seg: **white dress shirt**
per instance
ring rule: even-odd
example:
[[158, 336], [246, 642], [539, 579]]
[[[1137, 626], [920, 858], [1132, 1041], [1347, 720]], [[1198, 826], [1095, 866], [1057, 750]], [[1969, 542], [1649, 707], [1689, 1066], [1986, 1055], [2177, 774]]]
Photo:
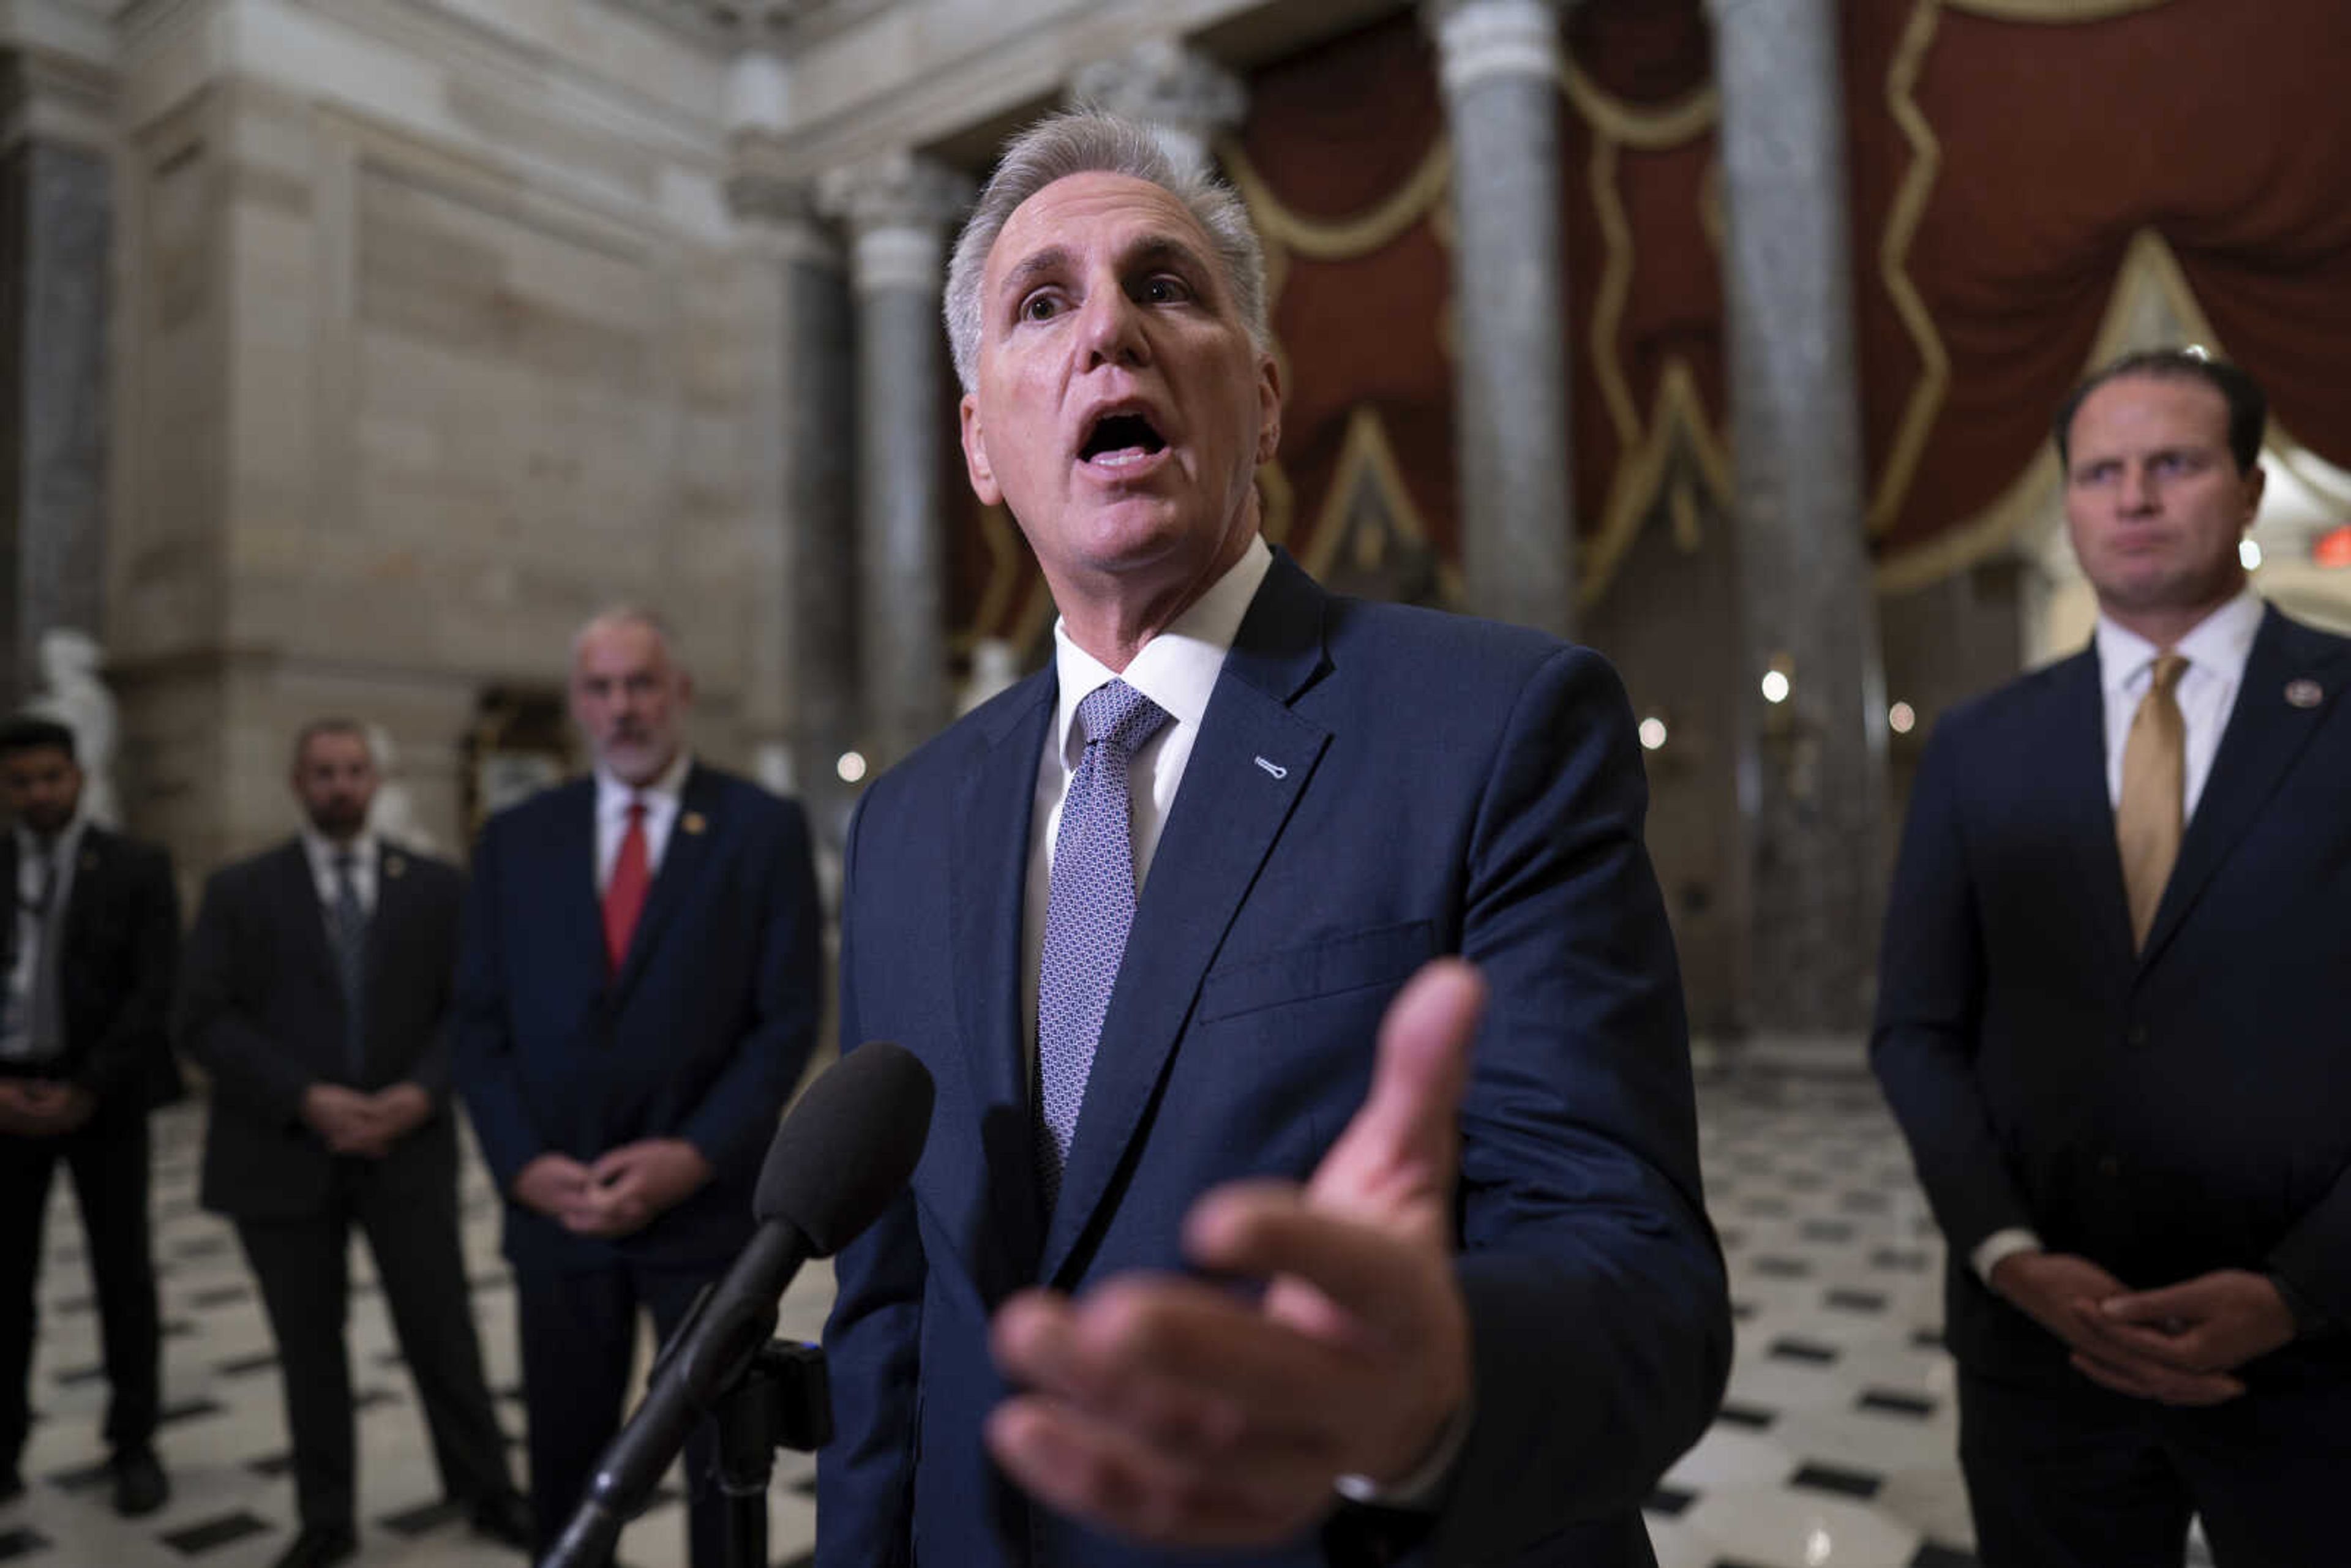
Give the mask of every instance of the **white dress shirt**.
[[[14, 904], [16, 933], [12, 965], [6, 978], [5, 1016], [0, 1016], [0, 1061], [30, 1061], [47, 1060], [63, 1051], [64, 1040], [35, 1041], [30, 1036], [37, 964], [57, 962], [57, 956], [45, 952], [43, 941], [43, 909], [60, 916], [68, 906], [86, 820], [78, 811], [45, 850], [39, 839], [20, 824], [15, 830], [17, 876]], [[40, 904], [43, 881], [55, 867], [47, 906]], [[62, 921], [52, 921], [49, 929], [62, 934]]]
[[372, 831], [364, 831], [347, 844], [339, 844], [313, 829], [304, 828], [301, 837], [321, 907], [325, 913], [331, 936], [334, 914], [340, 895], [340, 876], [335, 866], [338, 858], [347, 853], [353, 859], [351, 879], [364, 917], [372, 918], [377, 903], [380, 841]]
[[683, 786], [692, 764], [691, 756], [683, 749], [659, 777], [643, 787], [631, 787], [601, 765], [595, 769], [597, 840], [596, 884], [600, 894], [607, 889], [628, 824], [628, 809], [633, 801], [645, 806], [643, 823], [649, 879], [657, 873], [672, 831], [679, 816]]
[[1052, 859], [1062, 804], [1085, 744], [1076, 720], [1081, 700], [1112, 679], [1123, 679], [1171, 716], [1132, 759], [1127, 772], [1138, 900], [1221, 668], [1249, 604], [1272, 562], [1263, 538], [1253, 538], [1243, 556], [1171, 624], [1144, 645], [1123, 672], [1112, 671], [1071, 642], [1061, 621], [1055, 622], [1058, 707], [1038, 771], [1025, 891], [1023, 967], [1024, 1049], [1031, 1079], [1036, 1069], [1038, 998]]
[[[2264, 612], [2262, 601], [2249, 585], [2178, 640], [2173, 649], [2189, 661], [2174, 690], [2184, 725], [2182, 824], [2191, 820], [2209, 778]], [[2163, 650], [2101, 612], [2095, 626], [2095, 645], [2100, 666], [2106, 779], [2110, 808], [2120, 808], [2126, 744], [2131, 723], [2152, 682], [2154, 663]], [[1970, 1266], [1988, 1285], [1992, 1269], [2011, 1254], [2042, 1249], [2039, 1236], [2025, 1228], [2006, 1228], [1985, 1239], [1970, 1254]]]
[[[2184, 724], [2183, 822], [2191, 820], [2212, 767], [2263, 612], [2262, 601], [2249, 586], [2180, 638], [2174, 649], [2189, 661], [2174, 691]], [[2110, 806], [2120, 807], [2125, 746], [2131, 722], [2152, 681], [2153, 665], [2161, 649], [2101, 613], [2095, 634], [2103, 693], [2106, 773]]]

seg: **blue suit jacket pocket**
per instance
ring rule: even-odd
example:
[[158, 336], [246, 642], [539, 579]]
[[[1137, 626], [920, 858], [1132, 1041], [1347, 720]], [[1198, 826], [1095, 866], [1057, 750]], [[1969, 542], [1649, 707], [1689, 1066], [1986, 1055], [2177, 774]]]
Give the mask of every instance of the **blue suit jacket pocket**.
[[1437, 953], [1434, 924], [1421, 920], [1318, 937], [1312, 942], [1224, 964], [1205, 977], [1196, 1019], [1202, 1024], [1249, 1012], [1354, 989], [1398, 984]]

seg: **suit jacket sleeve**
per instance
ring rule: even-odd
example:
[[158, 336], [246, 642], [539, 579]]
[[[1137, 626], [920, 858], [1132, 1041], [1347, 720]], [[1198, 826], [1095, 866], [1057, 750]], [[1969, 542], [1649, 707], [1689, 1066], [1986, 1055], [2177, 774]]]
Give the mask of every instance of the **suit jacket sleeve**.
[[214, 1094], [236, 1101], [262, 1116], [291, 1124], [300, 1120], [303, 1098], [315, 1077], [298, 1057], [262, 1033], [251, 1020], [254, 982], [247, 969], [247, 956], [256, 950], [259, 915], [239, 867], [230, 867], [209, 879], [190, 938], [176, 1026], [182, 1049], [212, 1076]]
[[2296, 1222], [2268, 1259], [2269, 1267], [2311, 1308], [2318, 1322], [2303, 1326], [2339, 1331], [2351, 1325], [2351, 1170], [2339, 1176], [2325, 1198]]
[[1995, 1231], [2032, 1222], [2007, 1171], [1974, 1066], [1984, 979], [1979, 918], [1958, 804], [1959, 743], [1948, 726], [1939, 727], [1922, 758], [1887, 908], [1880, 964], [1880, 994], [1871, 1048], [1873, 1065], [1913, 1155], [1922, 1184], [1953, 1256], [1963, 1259]]
[[1424, 1553], [1437, 1564], [1512, 1560], [1534, 1543], [1576, 1527], [1622, 1528], [1668, 1465], [1706, 1429], [1728, 1375], [1731, 1336], [1725, 1268], [1701, 1203], [1687, 1030], [1672, 937], [1641, 835], [1647, 797], [1629, 706], [1613, 669], [1586, 649], [1565, 649], [1550, 658], [1521, 689], [1505, 727], [1468, 845], [1461, 951], [1484, 972], [1490, 994], [1462, 1113], [1459, 1279], [1471, 1312], [1477, 1414]]
[[797, 803], [781, 801], [782, 818], [758, 880], [764, 894], [762, 929], [753, 989], [751, 1026], [681, 1128], [681, 1134], [721, 1171], [755, 1171], [776, 1131], [778, 1113], [797, 1082], [811, 1053], [823, 996], [821, 921], [806, 819]]
[[180, 945], [179, 905], [168, 855], [160, 850], [124, 844], [120, 863], [121, 896], [130, 907], [131, 973], [126, 977], [129, 988], [104, 1034], [91, 1044], [76, 1076], [79, 1084], [99, 1099], [132, 1091], [146, 1074], [152, 1053], [167, 1051]]
[[[439, 988], [436, 1025], [405, 1074], [405, 1079], [427, 1092], [437, 1111], [444, 1105], [451, 1088], [451, 1013], [455, 985], [454, 963], [445, 961], [421, 981]], [[412, 861], [418, 876], [429, 876], [434, 888], [433, 911], [444, 932], [451, 932], [462, 916], [465, 881], [462, 873], [434, 863]], [[453, 933], [443, 940], [455, 940]]]
[[[836, 1298], [824, 1336], [838, 1425], [819, 1470], [817, 1568], [901, 1568], [910, 1561], [915, 1409], [923, 1298], [927, 1272], [910, 1189], [901, 1191], [877, 1222], [841, 1249], [836, 1260]], [[839, 1034], [847, 1050], [861, 1039], [853, 957], [857, 834], [867, 796], [852, 817], [844, 851]]]
[[481, 832], [465, 896], [453, 1009], [449, 1026], [451, 1070], [498, 1191], [510, 1194], [519, 1171], [546, 1148], [531, 1121], [522, 1095], [509, 1014], [503, 933], [499, 928], [499, 883], [503, 871], [502, 824], [495, 818]]

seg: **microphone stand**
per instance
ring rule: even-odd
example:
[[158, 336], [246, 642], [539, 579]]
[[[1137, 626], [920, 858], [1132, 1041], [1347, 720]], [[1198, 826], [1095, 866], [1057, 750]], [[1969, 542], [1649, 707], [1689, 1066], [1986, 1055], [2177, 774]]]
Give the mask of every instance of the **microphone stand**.
[[817, 1345], [778, 1340], [760, 1347], [739, 1381], [721, 1394], [712, 1408], [718, 1438], [717, 1483], [727, 1500], [726, 1542], [727, 1568], [768, 1568], [768, 1522], [767, 1498], [778, 1450], [813, 1452], [832, 1436], [828, 1382], [821, 1349]]
[[[777, 1451], [814, 1452], [832, 1436], [829, 1380], [820, 1346], [770, 1338], [778, 1313], [769, 1305], [756, 1324], [756, 1335], [767, 1340], [726, 1374], [705, 1406], [717, 1434], [716, 1481], [726, 1500], [724, 1557], [726, 1568], [768, 1568], [768, 1526], [766, 1499]], [[540, 1568], [563, 1568], [607, 1563], [625, 1519], [591, 1495], [579, 1506], [562, 1537], [540, 1562]], [[705, 1285], [648, 1372], [648, 1385], [657, 1387], [665, 1366], [691, 1340], [715, 1287]]]

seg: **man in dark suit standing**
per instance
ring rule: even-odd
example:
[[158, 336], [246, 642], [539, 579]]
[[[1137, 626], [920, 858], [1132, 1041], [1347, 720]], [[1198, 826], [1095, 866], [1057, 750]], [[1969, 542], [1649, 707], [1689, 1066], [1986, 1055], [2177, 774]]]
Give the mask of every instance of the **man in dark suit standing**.
[[[569, 700], [594, 758], [594, 776], [543, 793], [491, 819], [475, 851], [459, 980], [458, 1075], [493, 1176], [507, 1198], [506, 1253], [515, 1266], [537, 1528], [543, 1547], [561, 1531], [628, 1402], [639, 1312], [649, 1309], [663, 1338], [674, 1331], [699, 1288], [721, 1273], [753, 1234], [752, 1187], [782, 1106], [808, 1061], [820, 1009], [820, 926], [808, 831], [799, 807], [691, 758], [681, 733], [693, 686], [658, 619], [622, 608], [593, 618], [573, 641]], [[697, 1568], [719, 1568], [725, 1518], [705, 1431], [687, 1445], [693, 1560]]]
[[525, 1546], [528, 1524], [486, 1385], [462, 1253], [457, 1196], [459, 1134], [448, 1082], [448, 1019], [463, 880], [455, 868], [376, 837], [366, 826], [378, 776], [363, 727], [335, 718], [308, 724], [297, 740], [290, 781], [308, 821], [295, 840], [217, 872], [209, 881], [191, 941], [178, 1020], [182, 1046], [213, 1077], [200, 1199], [232, 1219], [258, 1283], [278, 1348], [301, 1527], [278, 1568], [323, 1568], [357, 1552], [354, 1418], [346, 1343], [349, 1235], [355, 1225], [366, 1234], [402, 1354], [419, 1394], [445, 1491], [483, 1534]]
[[183, 1092], [166, 1033], [179, 941], [178, 905], [167, 855], [86, 821], [72, 731], [51, 720], [26, 717], [0, 725], [0, 786], [16, 824], [0, 844], [0, 883], [15, 894], [5, 938], [5, 1013], [0, 1023], [0, 1503], [22, 1492], [18, 1466], [28, 1428], [27, 1380], [37, 1322], [36, 1296], [51, 1175], [60, 1158], [70, 1167], [88, 1245], [110, 1397], [104, 1435], [112, 1450], [113, 1507], [126, 1517], [152, 1512], [168, 1500], [169, 1484], [152, 1448], [160, 1406], [160, 1322], [149, 1214], [151, 1156], [148, 1112]]
[[1873, 1057], [1949, 1246], [1947, 1340], [1960, 1366], [1961, 1455], [1984, 1562], [2006, 1565], [2177, 1566], [2196, 1512], [2223, 1568], [2340, 1561], [2343, 1533], [2335, 1496], [2351, 1456], [2351, 1082], [2346, 1018], [2351, 986], [2351, 644], [2264, 608], [2247, 585], [2239, 546], [2262, 496], [2263, 396], [2244, 371], [2192, 352], [2153, 352], [2119, 361], [2076, 392], [2054, 424], [2071, 540], [2100, 608], [2091, 647], [1949, 714], [1922, 759], [1887, 918]]
[[819, 1564], [953, 1563], [961, 1568], [1396, 1561], [1621, 1566], [1652, 1563], [1639, 1503], [1711, 1415], [1729, 1359], [1725, 1277], [1702, 1207], [1678, 967], [1640, 831], [1646, 800], [1627, 701], [1604, 660], [1534, 632], [1331, 596], [1261, 540], [1255, 471], [1278, 444], [1280, 402], [1256, 237], [1231, 192], [1176, 167], [1144, 127], [1087, 113], [1047, 120], [1010, 146], [958, 243], [947, 290], [968, 473], [982, 500], [1008, 505], [1033, 546], [1061, 615], [1053, 666], [980, 707], [873, 785], [846, 853], [841, 1038], [897, 1040], [929, 1065], [939, 1097], [912, 1190], [841, 1258], [829, 1344], [838, 1435], [820, 1458]]

